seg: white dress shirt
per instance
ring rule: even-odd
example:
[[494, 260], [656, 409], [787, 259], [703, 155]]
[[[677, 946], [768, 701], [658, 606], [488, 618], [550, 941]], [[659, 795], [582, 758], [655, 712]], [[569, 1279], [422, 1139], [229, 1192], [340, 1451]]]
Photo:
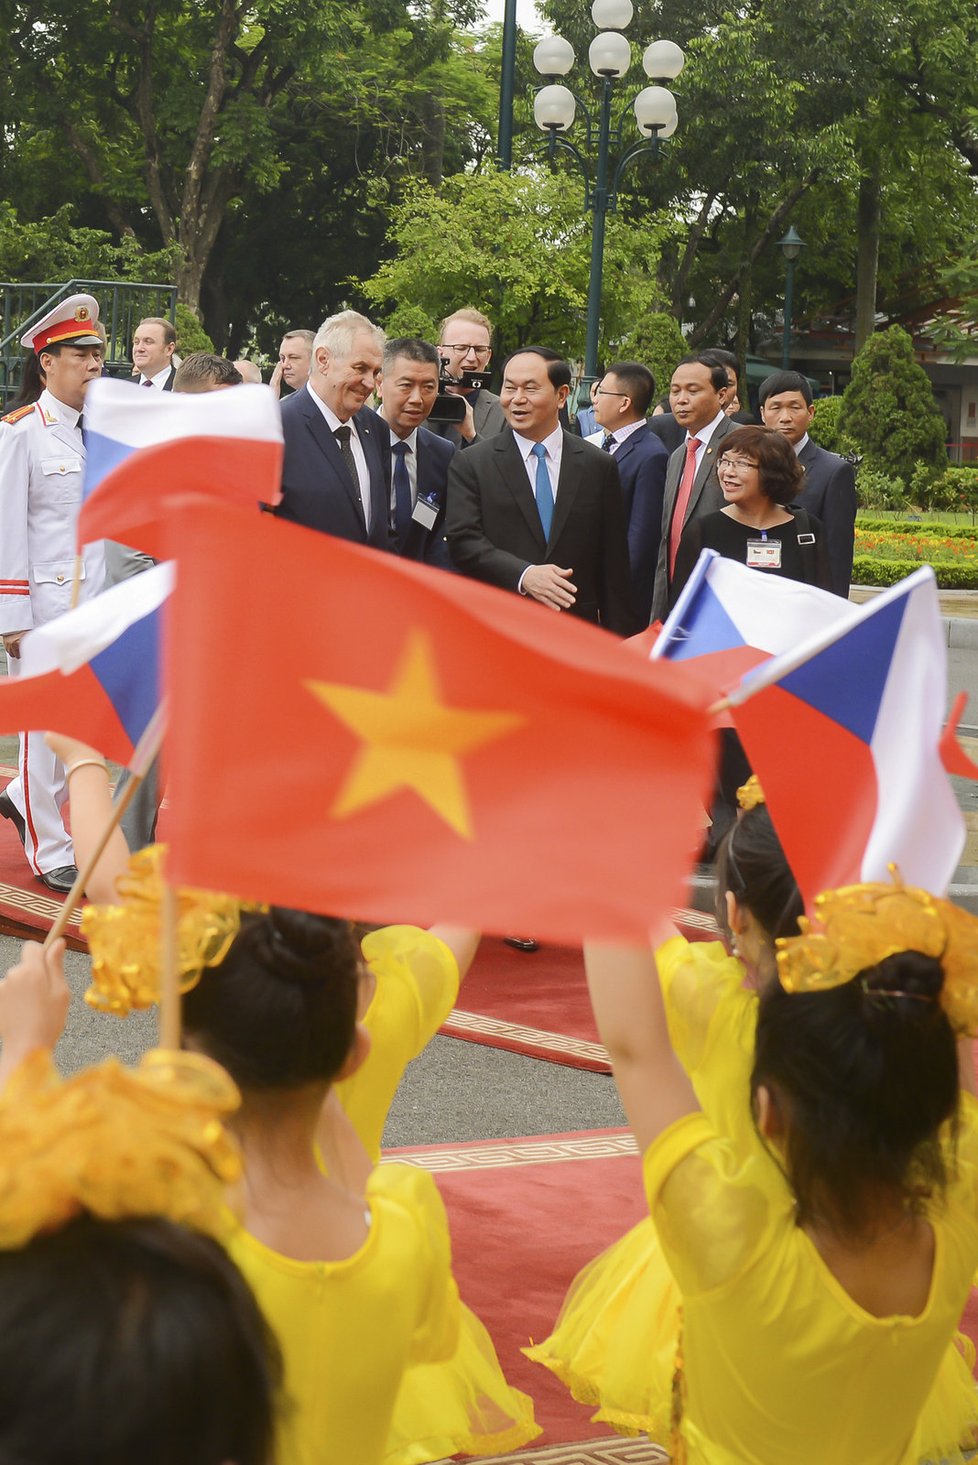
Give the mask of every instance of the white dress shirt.
[[[558, 425], [554, 432], [541, 441], [546, 450], [545, 461], [555, 502], [556, 500], [563, 443], [563, 429]], [[514, 439], [523, 459], [531, 489], [535, 499], [538, 457], [532, 453], [537, 442], [514, 432]]]
[[358, 435], [356, 423], [351, 419], [344, 424], [307, 382], [306, 389], [320, 410], [333, 434], [342, 426], [350, 426], [351, 432], [349, 442], [358, 476], [361, 502], [363, 510], [366, 529], [369, 535], [371, 521], [370, 476], [362, 444]]
[[155, 389], [163, 390], [166, 382], [169, 378], [172, 366], [169, 364], [150, 378], [141, 373], [139, 386], [144, 387], [147, 382], [152, 385]]
[[694, 472], [698, 472], [711, 439], [718, 426], [726, 420], [726, 415], [721, 410], [710, 423], [693, 433], [687, 431], [685, 442], [688, 443], [694, 436], [699, 443], [695, 456], [696, 468]]

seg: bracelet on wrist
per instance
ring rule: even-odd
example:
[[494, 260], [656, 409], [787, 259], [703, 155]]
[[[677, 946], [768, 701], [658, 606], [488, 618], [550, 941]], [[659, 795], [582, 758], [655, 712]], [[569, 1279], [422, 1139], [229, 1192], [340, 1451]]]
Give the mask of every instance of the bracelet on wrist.
[[96, 758], [82, 758], [69, 765], [66, 770], [66, 778], [70, 778], [73, 772], [82, 767], [87, 766], [92, 766], [97, 767], [108, 773], [107, 765], [104, 760]]

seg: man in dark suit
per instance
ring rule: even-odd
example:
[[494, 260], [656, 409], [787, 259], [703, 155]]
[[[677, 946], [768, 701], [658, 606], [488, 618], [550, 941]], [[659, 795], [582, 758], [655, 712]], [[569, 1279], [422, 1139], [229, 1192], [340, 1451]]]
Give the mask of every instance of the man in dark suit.
[[283, 497], [274, 513], [284, 519], [378, 549], [390, 549], [390, 498], [384, 458], [386, 428], [366, 402], [377, 386], [382, 364], [383, 332], [366, 318], [354, 311], [345, 311], [324, 321], [315, 338], [309, 382], [282, 402], [281, 411], [284, 436]]
[[623, 495], [634, 608], [641, 624], [649, 621], [661, 534], [665, 479], [669, 455], [662, 441], [650, 432], [646, 416], [656, 389], [652, 372], [639, 362], [623, 361], [611, 365], [598, 383], [594, 399], [594, 412], [598, 430], [589, 440], [612, 455], [618, 470]]
[[134, 333], [132, 352], [133, 363], [139, 374], [131, 378], [139, 387], [168, 391], [172, 390], [176, 369], [172, 360], [176, 344], [176, 331], [172, 322], [164, 318], [148, 317], [139, 322]]
[[448, 468], [456, 450], [453, 445], [424, 426], [439, 391], [439, 359], [436, 347], [418, 338], [400, 338], [386, 341], [383, 354], [382, 397], [380, 415], [389, 430], [389, 454], [391, 466], [391, 509], [395, 548], [400, 555], [444, 569], [450, 569], [444, 531]]
[[691, 519], [707, 515], [723, 507], [724, 501], [716, 474], [716, 448], [721, 439], [737, 425], [723, 411], [730, 392], [726, 368], [708, 353], [687, 356], [677, 367], [670, 383], [670, 401], [675, 418], [685, 431], [685, 441], [670, 456], [666, 477], [661, 537], [651, 612], [653, 620], [662, 620], [681, 586], [672, 582], [681, 533]]
[[854, 550], [854, 527], [857, 507], [854, 468], [845, 459], [818, 446], [809, 439], [808, 430], [814, 416], [814, 402], [811, 384], [805, 376], [793, 371], [780, 371], [768, 376], [758, 391], [763, 424], [781, 433], [791, 442], [805, 471], [803, 485], [795, 502], [821, 521], [824, 529], [833, 593], [848, 598]]
[[516, 352], [505, 363], [501, 399], [508, 425], [502, 433], [455, 456], [450, 465], [446, 530], [451, 560], [459, 572], [535, 599], [551, 608], [575, 614], [620, 635], [630, 635], [638, 626], [631, 604], [628, 554], [620, 484], [613, 458], [560, 427], [559, 414], [567, 399], [571, 377], [569, 364], [547, 348], [527, 347]]

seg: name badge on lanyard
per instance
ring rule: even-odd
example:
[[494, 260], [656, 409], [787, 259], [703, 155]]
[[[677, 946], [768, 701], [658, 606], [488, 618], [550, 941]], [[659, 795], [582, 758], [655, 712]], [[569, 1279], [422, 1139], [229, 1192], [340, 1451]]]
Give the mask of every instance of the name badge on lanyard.
[[746, 563], [748, 567], [773, 570], [780, 570], [782, 563], [782, 542], [778, 539], [769, 539], [764, 531], [761, 531], [762, 538], [748, 540], [746, 547]]
[[430, 531], [436, 520], [439, 506], [437, 498], [430, 494], [424, 496], [419, 492], [412, 514], [412, 519], [422, 525], [425, 530]]

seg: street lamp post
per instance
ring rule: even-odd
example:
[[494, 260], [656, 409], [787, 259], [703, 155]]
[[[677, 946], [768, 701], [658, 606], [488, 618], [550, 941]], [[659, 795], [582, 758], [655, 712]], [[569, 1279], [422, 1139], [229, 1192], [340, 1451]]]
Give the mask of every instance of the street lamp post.
[[[534, 48], [533, 63], [546, 82], [535, 95], [534, 114], [537, 126], [549, 136], [549, 157], [553, 168], [558, 148], [572, 156], [582, 173], [586, 207], [593, 215], [585, 358], [585, 385], [595, 379], [598, 354], [606, 216], [616, 211], [620, 180], [627, 165], [640, 154], [658, 156], [661, 141], [672, 136], [679, 122], [675, 98], [664, 84], [680, 75], [685, 59], [681, 48], [669, 41], [657, 41], [646, 47], [642, 66], [653, 83], [635, 96], [632, 108], [642, 140], [624, 149], [612, 171], [611, 148], [624, 143], [623, 117], [612, 123], [613, 82], [624, 77], [631, 63], [631, 44], [616, 27], [628, 26], [633, 14], [632, 0], [593, 0], [591, 15], [598, 32], [588, 48], [591, 71], [601, 79], [601, 98], [597, 117], [593, 119], [586, 105], [557, 79], [568, 74], [577, 59], [571, 44], [559, 36], [546, 37]], [[582, 150], [564, 135], [572, 126], [578, 106], [584, 115], [586, 131]], [[594, 185], [585, 153], [596, 153]]]
[[514, 100], [517, 29], [517, 0], [505, 0], [502, 42], [500, 89], [500, 105], [498, 135], [498, 163], [501, 170], [508, 171], [512, 166], [513, 112]]
[[786, 262], [786, 273], [782, 349], [782, 370], [788, 370], [790, 366], [794, 275], [795, 264], [806, 243], [799, 235], [792, 224], [778, 243]]

